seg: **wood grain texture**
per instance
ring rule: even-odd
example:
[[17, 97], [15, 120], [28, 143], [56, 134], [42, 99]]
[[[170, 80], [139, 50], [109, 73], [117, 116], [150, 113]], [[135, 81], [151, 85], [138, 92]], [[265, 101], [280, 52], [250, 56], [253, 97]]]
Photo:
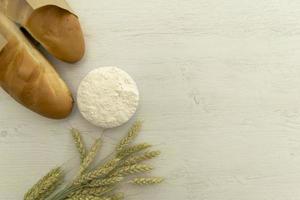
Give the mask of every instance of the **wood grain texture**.
[[[111, 0], [107, 1], [91, 0], [69, 0], [70, 4], [80, 17], [87, 43], [87, 52], [85, 58], [74, 66], [60, 62], [50, 57], [76, 96], [76, 89], [80, 81], [88, 71], [101, 66], [118, 66], [130, 73], [139, 85], [142, 99], [137, 116], [146, 122], [140, 140], [153, 142], [157, 148], [163, 150], [163, 155], [155, 164], [158, 168], [155, 174], [167, 176], [167, 182], [159, 187], [140, 190], [136, 187], [129, 189], [129, 199], [200, 200], [295, 200], [300, 199], [300, 25], [300, 2], [295, 0], [233, 0], [229, 1], [213, 0]], [[101, 130], [84, 121], [76, 108], [70, 118], [62, 121], [53, 121], [40, 117], [17, 104], [1, 90], [0, 95], [0, 200], [20, 200], [25, 190], [50, 168], [76, 158], [76, 152], [67, 129], [73, 127], [81, 129], [89, 139], [101, 134]], [[105, 147], [104, 156], [123, 134], [129, 125], [104, 132]]]

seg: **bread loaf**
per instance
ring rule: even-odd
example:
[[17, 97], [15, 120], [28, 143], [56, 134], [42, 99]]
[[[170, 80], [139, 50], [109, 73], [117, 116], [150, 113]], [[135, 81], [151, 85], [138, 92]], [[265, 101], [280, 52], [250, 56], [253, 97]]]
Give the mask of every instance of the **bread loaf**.
[[50, 118], [59, 119], [64, 118], [69, 115], [72, 109], [73, 101], [70, 91], [66, 85], [56, 72], [49, 62], [42, 56], [40, 52], [36, 50], [20, 31], [17, 26], [1, 13], [0, 14], [0, 33], [8, 42], [4, 48], [0, 52], [0, 86], [17, 101], [33, 111]]
[[24, 0], [0, 0], [0, 9], [10, 18], [25, 28], [46, 50], [57, 58], [64, 61], [72, 63], [80, 60], [83, 56], [85, 51], [85, 47], [83, 35], [78, 18], [73, 14], [68, 11], [53, 5], [44, 6], [35, 10]]

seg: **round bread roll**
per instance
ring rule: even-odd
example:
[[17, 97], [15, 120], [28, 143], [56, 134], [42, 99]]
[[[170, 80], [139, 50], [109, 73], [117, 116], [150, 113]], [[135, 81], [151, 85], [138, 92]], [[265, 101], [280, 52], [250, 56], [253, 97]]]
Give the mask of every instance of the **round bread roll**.
[[73, 100], [70, 92], [64, 81], [59, 76], [50, 63], [42, 56], [40, 52], [36, 50], [20, 31], [17, 26], [1, 13], [0, 14], [0, 34], [7, 40], [7, 44], [0, 52], [0, 86], [17, 101], [33, 111], [49, 118], [59, 119], [67, 117], [71, 112], [73, 104]]
[[90, 72], [81, 82], [77, 94], [77, 101], [79, 109], [84, 118], [95, 125], [104, 128], [113, 128], [121, 125], [125, 123], [133, 116], [137, 109], [139, 102], [139, 92], [135, 81], [124, 71], [116, 67], [101, 67]]
[[83, 57], [85, 50], [85, 46], [84, 39], [81, 27], [78, 18], [73, 14], [66, 10], [59, 7], [53, 5], [49, 5], [33, 10], [28, 3], [24, 0], [0, 0], [0, 10], [11, 19], [16, 22], [26, 29], [32, 36], [36, 40], [51, 54], [57, 58], [63, 61], [73, 63], [79, 61]]

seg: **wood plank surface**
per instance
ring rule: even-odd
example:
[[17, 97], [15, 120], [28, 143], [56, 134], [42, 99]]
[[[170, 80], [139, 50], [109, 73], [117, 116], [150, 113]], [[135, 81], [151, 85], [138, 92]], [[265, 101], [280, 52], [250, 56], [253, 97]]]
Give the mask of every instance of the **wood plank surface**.
[[[144, 119], [144, 128], [139, 140], [151, 142], [164, 153], [153, 165], [157, 167], [155, 174], [167, 176], [167, 180], [162, 186], [145, 189], [134, 187], [128, 188], [128, 199], [161, 200], [300, 200], [300, 194], [300, 1], [292, 0], [150, 0], [70, 0], [69, 2], [80, 18], [85, 34], [87, 49], [85, 59], [74, 65], [66, 64], [49, 57], [72, 90], [74, 97], [80, 80], [92, 69], [103, 66], [117, 66], [128, 72], [137, 81], [141, 94], [141, 103], [136, 118]], [[69, 127], [75, 127], [83, 131], [86, 139], [90, 140], [102, 134], [102, 130], [87, 123], [80, 115], [76, 107], [70, 117], [61, 121], [48, 120], [29, 111], [16, 103], [1, 90], [0, 97], [0, 200], [20, 200], [27, 188], [52, 167], [65, 163], [65, 167], [70, 167], [70, 162], [76, 159], [76, 152], [68, 131]], [[126, 125], [116, 129], [105, 131], [103, 138], [105, 142], [103, 157], [126, 131], [132, 121]]]

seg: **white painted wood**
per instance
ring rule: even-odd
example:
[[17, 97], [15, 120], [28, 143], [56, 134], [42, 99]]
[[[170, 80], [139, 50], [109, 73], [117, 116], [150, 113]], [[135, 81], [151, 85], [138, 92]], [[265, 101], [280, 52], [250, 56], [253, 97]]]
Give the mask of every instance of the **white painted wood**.
[[[214, 0], [112, 0], [105, 1], [95, 0], [69, 0], [72, 7], [77, 11], [84, 29], [87, 45], [87, 52], [84, 60], [74, 65], [65, 64], [51, 58], [74, 93], [81, 79], [88, 71], [101, 66], [115, 65], [121, 67], [133, 76], [139, 85], [142, 98], [137, 117], [145, 120], [145, 128], [139, 140], [152, 142], [165, 153], [155, 164], [158, 168], [155, 174], [167, 176], [167, 182], [159, 187], [139, 190], [135, 188], [129, 189], [129, 199], [136, 200], [140, 199], [149, 200], [157, 199], [172, 200], [300, 200], [300, 44], [300, 2], [295, 0], [232, 0], [228, 1]], [[84, 121], [76, 109], [70, 118], [62, 121], [54, 121], [43, 118], [29, 111], [17, 104], [1, 90], [0, 100], [0, 200], [20, 200], [25, 190], [50, 168], [77, 156], [67, 129], [73, 126], [79, 128], [86, 134], [86, 138], [94, 137], [102, 131]], [[109, 131], [103, 136], [107, 147], [103, 154], [126, 132], [128, 125]]]

